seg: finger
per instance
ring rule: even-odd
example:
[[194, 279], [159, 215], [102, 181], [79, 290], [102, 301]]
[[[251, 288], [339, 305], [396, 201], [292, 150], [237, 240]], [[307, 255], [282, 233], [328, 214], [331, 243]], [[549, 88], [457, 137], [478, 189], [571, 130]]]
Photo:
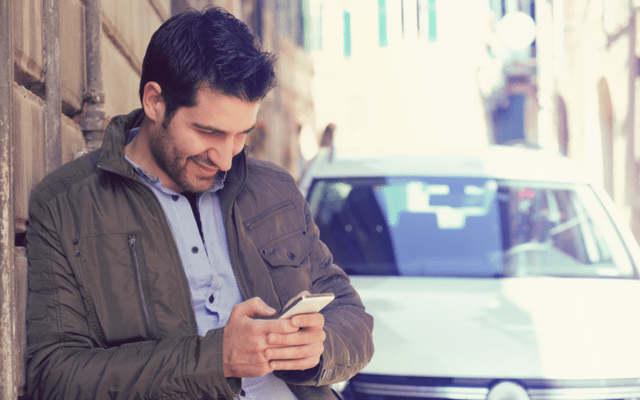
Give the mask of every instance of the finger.
[[324, 350], [324, 347], [322, 343], [314, 343], [308, 345], [271, 348], [265, 350], [265, 354], [266, 358], [272, 361], [293, 360], [303, 359], [315, 357], [320, 357]]
[[320, 358], [318, 357], [312, 357], [303, 359], [295, 360], [286, 360], [270, 361], [270, 368], [273, 370], [304, 370], [309, 369], [314, 367], [319, 364]]
[[311, 313], [307, 314], [303, 314], [297, 315], [291, 318], [291, 321], [294, 326], [303, 327], [317, 327], [322, 328], [324, 325], [324, 316], [320, 313]]
[[238, 304], [234, 307], [234, 311], [242, 315], [250, 317], [266, 317], [274, 315], [276, 312], [276, 310], [265, 303], [260, 297], [255, 297]]
[[326, 337], [326, 333], [321, 329], [314, 329], [308, 329], [292, 334], [286, 334], [270, 333], [267, 337], [267, 344], [270, 346], [292, 346], [316, 343], [323, 343]]
[[261, 335], [245, 339], [243, 343], [237, 345], [236, 350], [237, 348], [236, 361], [243, 363], [259, 363], [268, 361], [265, 357], [264, 352], [269, 347], [265, 335]]
[[284, 319], [280, 320], [278, 319], [276, 320], [255, 320], [259, 324], [261, 330], [266, 333], [285, 334], [289, 334], [297, 332], [301, 329], [292, 323], [290, 319]]

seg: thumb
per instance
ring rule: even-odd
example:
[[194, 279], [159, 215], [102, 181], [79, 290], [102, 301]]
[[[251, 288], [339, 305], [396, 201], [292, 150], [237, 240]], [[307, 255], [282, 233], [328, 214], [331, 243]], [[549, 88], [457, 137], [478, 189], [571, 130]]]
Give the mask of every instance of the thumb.
[[240, 304], [242, 308], [241, 312], [246, 316], [251, 317], [266, 317], [274, 315], [276, 312], [276, 310], [265, 303], [262, 299], [258, 297], [254, 297]]

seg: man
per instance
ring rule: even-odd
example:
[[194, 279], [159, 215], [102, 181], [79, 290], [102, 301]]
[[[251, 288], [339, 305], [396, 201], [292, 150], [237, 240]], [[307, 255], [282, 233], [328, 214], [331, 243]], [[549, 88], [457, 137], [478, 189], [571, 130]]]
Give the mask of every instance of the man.
[[[319, 239], [318, 230], [290, 175], [275, 166], [248, 158], [243, 151], [248, 133], [255, 124], [260, 103], [275, 81], [271, 55], [261, 52], [244, 24], [220, 8], [177, 15], [165, 22], [153, 35], [145, 55], [140, 86], [142, 109], [113, 119], [107, 128], [102, 148], [68, 164], [47, 177], [32, 193], [28, 237], [29, 279], [27, 373], [28, 393], [35, 399], [335, 399], [328, 385], [352, 377], [372, 356], [371, 320], [342, 270], [332, 264], [331, 254]], [[287, 320], [268, 319], [290, 298], [302, 290], [333, 293], [337, 298], [320, 313], [303, 314]]]

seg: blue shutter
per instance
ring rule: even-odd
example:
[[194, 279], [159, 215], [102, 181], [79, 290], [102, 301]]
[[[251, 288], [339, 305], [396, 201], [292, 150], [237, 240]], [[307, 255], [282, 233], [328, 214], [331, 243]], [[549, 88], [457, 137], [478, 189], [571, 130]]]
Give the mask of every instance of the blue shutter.
[[388, 44], [387, 21], [386, 4], [386, 0], [378, 0], [378, 21], [379, 43], [379, 47], [386, 47]]
[[428, 32], [429, 42], [433, 42], [437, 40], [437, 23], [436, 4], [436, 0], [428, 0], [427, 7], [428, 7], [427, 11], [428, 19]]
[[350, 12], [344, 10], [343, 15], [343, 37], [344, 35], [343, 44], [343, 50], [345, 58], [350, 58], [352, 50], [351, 45], [351, 29], [350, 16]]

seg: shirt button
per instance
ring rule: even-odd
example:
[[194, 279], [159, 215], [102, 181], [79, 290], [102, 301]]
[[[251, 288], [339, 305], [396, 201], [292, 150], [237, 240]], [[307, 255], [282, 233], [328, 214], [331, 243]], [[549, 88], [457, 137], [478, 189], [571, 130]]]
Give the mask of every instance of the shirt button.
[[241, 390], [240, 392], [240, 396], [244, 397], [245, 395], [246, 397], [246, 394], [244, 390]]
[[195, 254], [199, 252], [199, 248], [197, 246], [193, 246], [195, 247], [192, 247], [191, 252]]
[[179, 199], [179, 195], [172, 195], [171, 197], [174, 201], [178, 201]]
[[213, 303], [215, 299], [213, 295], [214, 294], [211, 294], [208, 299], [209, 303], [213, 304], [211, 303]]

